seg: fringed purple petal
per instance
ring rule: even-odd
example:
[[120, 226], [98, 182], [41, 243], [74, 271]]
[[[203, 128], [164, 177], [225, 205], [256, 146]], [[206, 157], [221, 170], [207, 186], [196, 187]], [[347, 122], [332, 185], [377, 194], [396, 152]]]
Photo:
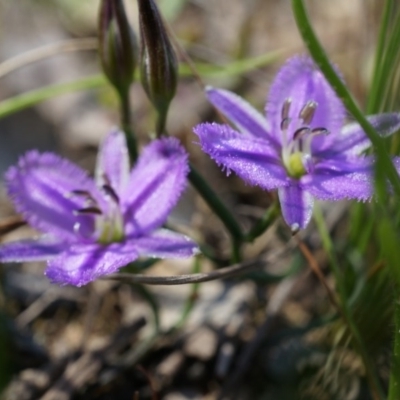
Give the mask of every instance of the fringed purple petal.
[[45, 236], [37, 239], [28, 239], [7, 243], [0, 245], [0, 262], [17, 262], [40, 261], [46, 261], [56, 256], [64, 251], [68, 246], [68, 244], [58, 242], [51, 238]]
[[227, 125], [205, 123], [195, 126], [194, 131], [199, 137], [202, 150], [211, 156], [216, 162], [227, 170], [228, 174], [232, 170], [245, 181], [253, 185], [258, 185], [263, 188], [269, 190], [286, 185], [288, 181], [287, 175], [280, 162], [279, 155], [274, 147], [271, 147], [268, 141], [240, 134], [232, 129]]
[[288, 60], [280, 70], [275, 78], [271, 87], [266, 107], [266, 112], [267, 118], [271, 123], [273, 132], [276, 136], [278, 141], [282, 143], [282, 136], [280, 127], [282, 118], [281, 113], [284, 103], [286, 99], [291, 99], [291, 105], [289, 115], [291, 121], [288, 132], [292, 135], [299, 126], [299, 116], [300, 112], [307, 102], [314, 101], [318, 104], [314, 116], [310, 125], [311, 129], [324, 127], [332, 134], [314, 138], [313, 147], [318, 148], [326, 147], [332, 141], [332, 136], [338, 134], [343, 124], [345, 116], [345, 110], [342, 103], [328, 83], [321, 72], [317, 68], [309, 56], [295, 56]]
[[111, 186], [117, 194], [120, 194], [127, 185], [129, 177], [129, 157], [124, 133], [118, 130], [114, 130], [108, 134], [102, 143], [98, 155], [96, 169], [96, 181], [100, 187], [105, 184]]
[[166, 138], [154, 141], [144, 149], [136, 165], [132, 171], [127, 189], [122, 199], [122, 206], [125, 216], [127, 233], [137, 232], [135, 234], [142, 234], [158, 227], [167, 219], [168, 215], [177, 202], [186, 186], [186, 177], [188, 173], [188, 157], [186, 152], [176, 138]]
[[372, 197], [374, 188], [374, 180], [373, 161], [372, 157], [354, 157], [346, 159], [344, 158], [333, 159], [320, 162], [316, 167], [312, 175], [308, 176], [303, 179], [303, 183], [307, 190], [314, 195], [318, 199], [335, 201], [345, 199], [355, 199], [363, 201], [369, 200]]
[[188, 237], [168, 230], [162, 229], [154, 232], [146, 236], [138, 238], [132, 240], [132, 244], [138, 251], [140, 255], [151, 257], [164, 258], [186, 258], [195, 255], [198, 251], [198, 246]]
[[294, 234], [299, 230], [305, 228], [311, 219], [314, 201], [312, 195], [307, 191], [300, 187], [300, 185], [293, 181], [293, 184], [287, 187], [281, 188], [278, 191], [283, 218]]
[[77, 244], [72, 246], [66, 251], [56, 258], [49, 261], [45, 274], [53, 283], [57, 283], [63, 285], [68, 284], [78, 286], [82, 286], [102, 276], [115, 272], [120, 268], [135, 260], [139, 256], [130, 243], [114, 243], [109, 245], [86, 244]]
[[224, 114], [229, 120], [233, 122], [238, 129], [243, 133], [262, 138], [269, 141], [276, 146], [279, 144], [271, 134], [271, 127], [268, 121], [263, 116], [241, 97], [227, 90], [219, 89], [208, 87], [206, 90], [207, 96], [210, 102]]
[[29, 224], [40, 231], [53, 234], [66, 239], [72, 239], [76, 237], [75, 229], [79, 226], [79, 234], [85, 236], [90, 235], [93, 229], [93, 218], [86, 216], [76, 216], [73, 212], [85, 206], [85, 197], [71, 194], [76, 189], [87, 191], [93, 195], [98, 192], [93, 181], [82, 169], [68, 161], [50, 153], [41, 154], [36, 151], [32, 151], [21, 157], [17, 165], [9, 168], [5, 176], [7, 190], [18, 212], [22, 214]]
[[[370, 147], [371, 143], [364, 131], [358, 123], [349, 123], [341, 130], [341, 134], [335, 137], [335, 142], [328, 148], [323, 151], [315, 152], [315, 155], [328, 158], [329, 157], [338, 155], [343, 156], [347, 156], [358, 155]], [[400, 113], [386, 113], [367, 117], [367, 118], [376, 130], [379, 135], [383, 137], [387, 137], [398, 131], [400, 128]]]

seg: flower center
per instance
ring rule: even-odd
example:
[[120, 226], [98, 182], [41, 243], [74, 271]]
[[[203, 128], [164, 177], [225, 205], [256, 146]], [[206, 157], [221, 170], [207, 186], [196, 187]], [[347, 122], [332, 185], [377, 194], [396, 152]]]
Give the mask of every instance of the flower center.
[[[80, 215], [86, 215], [93, 216], [94, 219], [95, 229], [94, 237], [97, 242], [102, 244], [106, 244], [123, 241], [125, 236], [124, 229], [124, 223], [120, 208], [119, 198], [115, 191], [109, 183], [108, 177], [104, 177], [107, 184], [102, 185], [101, 189], [107, 204], [107, 210], [102, 210], [95, 198], [87, 191], [83, 190], [75, 190], [71, 193], [85, 198], [85, 207], [79, 209], [75, 211], [75, 214]], [[78, 222], [74, 228], [78, 233], [80, 230], [80, 225]]]
[[[289, 176], [296, 179], [300, 178], [311, 171], [313, 167], [313, 162], [311, 146], [312, 140], [316, 135], [327, 134], [330, 132], [325, 128], [311, 128], [310, 125], [314, 117], [318, 104], [314, 101], [308, 101], [301, 109], [297, 118], [293, 120], [289, 115], [291, 106], [291, 99], [286, 99], [282, 107], [281, 114], [281, 129], [283, 138], [282, 153], [281, 155], [284, 166]], [[289, 136], [290, 131], [294, 133]]]

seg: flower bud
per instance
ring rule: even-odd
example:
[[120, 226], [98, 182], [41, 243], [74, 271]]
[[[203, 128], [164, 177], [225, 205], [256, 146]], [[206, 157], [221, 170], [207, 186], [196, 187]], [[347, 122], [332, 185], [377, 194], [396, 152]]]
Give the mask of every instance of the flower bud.
[[99, 50], [100, 58], [103, 70], [108, 79], [121, 95], [127, 92], [134, 78], [134, 72], [137, 61], [137, 49], [136, 38], [133, 31], [130, 26], [124, 9], [123, 0], [101, 0], [99, 20]]
[[153, 105], [157, 111], [159, 117], [156, 129], [158, 137], [164, 133], [167, 113], [171, 101], [175, 94], [178, 80], [178, 62], [167, 33], [157, 6], [153, 0], [138, 0], [139, 8], [139, 17], [141, 37], [141, 50], [140, 57], [141, 81], [144, 89]]

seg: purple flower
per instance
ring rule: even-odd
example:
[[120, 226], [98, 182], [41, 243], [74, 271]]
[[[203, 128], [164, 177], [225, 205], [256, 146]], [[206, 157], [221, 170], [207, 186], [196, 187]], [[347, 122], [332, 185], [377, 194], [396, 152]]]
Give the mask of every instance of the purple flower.
[[129, 173], [129, 161], [124, 134], [114, 130], [103, 142], [99, 152], [94, 181], [82, 169], [68, 161], [50, 153], [29, 152], [19, 160], [18, 165], [10, 168], [6, 174], [6, 186], [16, 208], [31, 226], [46, 234], [38, 238], [9, 243], [0, 246], [0, 262], [14, 262], [48, 260], [48, 265], [45, 273], [53, 282], [81, 286], [103, 275], [112, 273], [143, 255], [154, 257], [189, 257], [197, 251], [196, 244], [187, 237], [165, 229], [159, 229], [178, 200], [185, 186], [188, 171], [187, 154], [176, 139], [171, 138], [154, 141], [145, 148], [135, 167]]
[[[194, 132], [198, 135], [202, 149], [229, 172], [233, 171], [247, 182], [267, 190], [277, 189], [284, 219], [294, 232], [306, 227], [312, 215], [314, 197], [324, 200], [358, 199], [364, 201], [371, 198], [373, 193], [373, 157], [360, 154], [370, 146], [370, 142], [361, 127], [355, 123], [344, 125], [346, 114], [344, 106], [310, 58], [305, 56], [297, 56], [288, 60], [278, 73], [271, 87], [265, 111], [266, 119], [240, 97], [226, 90], [207, 88], [208, 100], [221, 111], [239, 130], [234, 130], [230, 126], [213, 123], [206, 123], [195, 126]], [[400, 113], [390, 113], [368, 117], [370, 121], [382, 136], [387, 136], [400, 129]], [[397, 168], [400, 164], [397, 157], [394, 161]]]

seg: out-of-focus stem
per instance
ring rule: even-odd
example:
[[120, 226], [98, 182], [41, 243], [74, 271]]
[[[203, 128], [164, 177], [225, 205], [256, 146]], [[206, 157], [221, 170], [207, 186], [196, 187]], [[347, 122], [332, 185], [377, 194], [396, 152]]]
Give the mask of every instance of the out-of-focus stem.
[[333, 273], [340, 298], [341, 313], [345, 323], [348, 327], [353, 340], [353, 343], [361, 357], [365, 367], [367, 376], [374, 400], [380, 400], [386, 399], [382, 388], [377, 370], [365, 346], [355, 322], [354, 321], [352, 312], [347, 301], [346, 288], [342, 273], [340, 269], [338, 261], [334, 252], [334, 247], [328, 231], [320, 208], [316, 205], [314, 209], [314, 214], [315, 220], [324, 248], [327, 253], [330, 263], [331, 268]]
[[269, 207], [266, 211], [262, 217], [251, 229], [245, 236], [245, 240], [248, 242], [251, 242], [261, 235], [269, 228], [279, 215], [279, 203], [275, 203]]
[[397, 287], [396, 296], [394, 309], [394, 313], [395, 329], [392, 359], [391, 370], [389, 385], [389, 391], [388, 400], [395, 400], [400, 399], [400, 291]]
[[[176, 323], [171, 330], [171, 332], [179, 329], [184, 326], [192, 311], [196, 303], [198, 296], [198, 292], [200, 287], [200, 283], [193, 283], [188, 297], [186, 301], [181, 315]], [[200, 258], [196, 256], [193, 267], [192, 273], [200, 273], [201, 267], [200, 262]]]
[[129, 153], [132, 163], [133, 163], [137, 160], [138, 154], [137, 143], [134, 131], [132, 127], [131, 114], [129, 92], [127, 91], [125, 92], [119, 92], [121, 116], [121, 127], [125, 134], [126, 139]]
[[236, 262], [240, 260], [240, 248], [243, 241], [243, 234], [240, 226], [232, 214], [197, 170], [190, 164], [189, 180], [211, 209], [221, 220], [229, 232], [232, 238], [232, 258]]

